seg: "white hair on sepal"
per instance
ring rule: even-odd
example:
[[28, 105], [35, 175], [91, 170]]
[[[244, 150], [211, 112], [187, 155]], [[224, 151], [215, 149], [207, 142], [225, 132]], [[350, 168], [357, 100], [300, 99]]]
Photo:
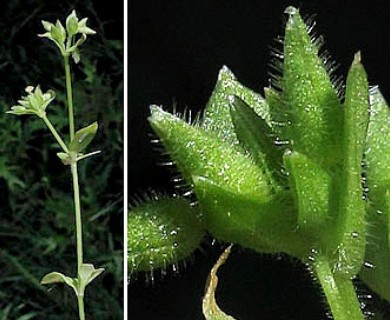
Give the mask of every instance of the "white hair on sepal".
[[284, 59], [284, 55], [283, 48], [281, 50], [279, 47], [275, 46], [269, 46], [269, 47], [271, 58], [277, 58], [274, 60], [279, 61], [279, 59]]
[[[368, 219], [366, 223], [366, 242], [371, 246], [376, 247], [377, 250], [380, 250], [381, 248], [379, 244], [381, 242], [380, 235], [377, 234], [376, 230], [382, 225], [382, 221], [371, 221]], [[370, 262], [365, 266], [370, 268], [371, 265], [374, 265]]]
[[173, 174], [171, 180], [174, 184], [181, 185], [183, 182], [184, 184], [184, 179], [181, 174], [177, 173], [174, 176]]
[[129, 210], [136, 207], [145, 202], [158, 200], [164, 197], [168, 197], [166, 196], [168, 195], [162, 192], [158, 192], [151, 188], [149, 188], [145, 191], [141, 191], [141, 190], [137, 191], [129, 197]]
[[190, 125], [194, 127], [200, 127], [201, 125], [202, 119], [204, 116], [204, 110], [199, 112], [197, 112], [194, 114], [193, 110], [187, 106], [186, 106], [183, 111], [182, 113], [177, 113], [177, 117], [178, 117], [185, 122]]
[[160, 155], [160, 159], [157, 163], [157, 165], [165, 167], [168, 171], [171, 177], [171, 182], [173, 182], [174, 188], [178, 191], [179, 195], [192, 200], [192, 196], [193, 190], [191, 186], [186, 182], [178, 168], [176, 162], [172, 158], [165, 148], [161, 142], [158, 146], [161, 146]]
[[314, 38], [317, 36], [315, 28], [317, 23], [316, 18], [317, 18], [317, 14], [312, 14], [308, 15], [305, 15], [303, 18], [303, 19], [305, 22], [307, 33], [311, 34]]
[[306, 31], [310, 37], [312, 43], [317, 47], [318, 51], [319, 52], [321, 52], [325, 42], [322, 34], [318, 34], [318, 32], [316, 28], [317, 23], [316, 18], [317, 18], [317, 14], [312, 14], [308, 15], [304, 15], [302, 18], [306, 28]]
[[316, 21], [314, 19], [317, 15], [311, 15], [311, 16], [303, 18], [306, 26], [306, 29], [310, 37], [313, 44], [317, 47], [318, 51], [318, 57], [322, 62], [325, 69], [332, 83], [333, 87], [337, 94], [339, 99], [342, 100], [344, 96], [344, 80], [342, 76], [336, 74], [336, 70], [339, 69], [340, 65], [339, 63], [332, 59], [331, 55], [328, 50], [324, 49], [325, 41], [323, 35], [317, 35], [316, 25]]
[[[195, 253], [200, 253], [206, 257], [207, 253], [204, 247], [208, 244], [203, 240], [198, 247], [192, 254], [187, 257], [183, 259], [178, 260], [176, 256], [173, 252], [170, 253], [170, 257], [164, 262], [164, 266], [159, 268], [152, 268], [148, 271], [137, 273], [135, 273], [139, 275], [136, 277], [142, 276], [147, 285], [154, 285], [155, 281], [163, 280], [166, 277], [175, 277], [190, 267], [195, 265]], [[167, 261], [174, 261], [174, 263], [167, 263]]]
[[366, 319], [370, 319], [376, 314], [371, 310], [375, 310], [374, 303], [373, 294], [370, 290], [360, 278], [356, 278], [354, 279], [353, 280], [353, 284], [359, 303], [364, 315], [365, 315]]
[[152, 146], [152, 150], [160, 155], [165, 156], [169, 156], [169, 154], [164, 146], [164, 142], [163, 138], [161, 138], [154, 132], [149, 132], [148, 135], [150, 143], [151, 141]]
[[172, 159], [169, 152], [167, 150], [164, 145], [164, 141], [163, 139], [158, 137], [156, 133], [152, 132], [149, 134], [150, 140], [153, 144], [152, 150], [160, 155], [160, 159], [155, 163], [159, 166], [168, 167], [169, 170], [173, 170], [169, 172], [175, 174], [178, 172], [175, 163]]
[[269, 80], [270, 86], [278, 92], [282, 92], [281, 82], [283, 74], [284, 54], [284, 50], [283, 46], [284, 40], [280, 37], [274, 40], [276, 44], [269, 47], [270, 51], [270, 59], [268, 65], [269, 70], [268, 71]]

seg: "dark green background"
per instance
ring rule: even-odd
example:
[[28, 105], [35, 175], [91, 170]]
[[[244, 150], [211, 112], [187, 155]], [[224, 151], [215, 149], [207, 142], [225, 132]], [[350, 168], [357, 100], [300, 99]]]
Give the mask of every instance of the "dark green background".
[[[186, 108], [196, 111], [202, 110], [212, 91], [219, 69], [226, 64], [243, 84], [261, 93], [268, 84], [268, 76], [271, 47], [278, 46], [273, 39], [282, 34], [286, 16], [282, 14], [288, 5], [297, 6], [304, 17], [313, 16], [317, 24], [315, 28], [316, 34], [324, 36], [326, 49], [340, 66], [335, 73], [344, 78], [356, 51], [361, 50], [363, 63], [368, 73], [370, 84], [379, 85], [386, 98], [390, 99], [390, 39], [389, 32], [390, 2], [386, 0], [367, 1], [359, 4], [355, 1], [255, 1], [223, 0], [205, 1], [174, 0], [168, 1], [132, 0], [129, 6], [129, 175], [129, 197], [146, 193], [150, 189], [171, 194], [174, 190], [170, 170], [155, 164], [167, 158], [154, 150], [149, 142], [153, 135], [146, 121], [150, 104], [163, 105], [165, 109], [171, 111], [174, 103], [181, 112]], [[221, 268], [218, 298], [222, 309], [242, 320], [259, 319], [265, 320], [296, 319], [327, 319], [325, 303], [310, 274], [301, 264], [284, 256], [260, 255], [248, 250], [236, 248], [225, 266]], [[162, 278], [157, 271], [154, 283], [145, 284], [145, 275], [141, 274], [131, 279], [129, 286], [129, 319], [155, 319], [188, 320], [203, 319], [201, 313], [201, 300], [207, 275], [221, 250], [220, 244], [212, 245], [208, 238], [200, 249], [178, 272], [170, 272]], [[385, 309], [385, 305], [375, 297], [371, 300], [363, 299], [370, 311]], [[358, 281], [358, 293], [364, 296], [368, 290]]]

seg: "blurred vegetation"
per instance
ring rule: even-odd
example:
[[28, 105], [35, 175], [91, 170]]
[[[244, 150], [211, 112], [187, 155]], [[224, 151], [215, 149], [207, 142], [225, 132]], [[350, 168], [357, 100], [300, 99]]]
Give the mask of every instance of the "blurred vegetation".
[[76, 261], [73, 208], [70, 172], [56, 156], [57, 148], [52, 137], [39, 120], [26, 117], [15, 118], [4, 113], [23, 94], [26, 86], [40, 84], [44, 90], [55, 89], [57, 96], [54, 105], [47, 111], [56, 128], [66, 136], [67, 112], [64, 107], [65, 101], [63, 66], [56, 48], [48, 41], [37, 37], [36, 33], [42, 33], [41, 20], [53, 21], [65, 18], [74, 8], [82, 16], [89, 17], [89, 25], [99, 33], [88, 40], [82, 52], [82, 62], [73, 68], [74, 80], [74, 99], [76, 115], [76, 129], [98, 120], [99, 130], [93, 144], [95, 150], [102, 150], [101, 154], [79, 163], [84, 229], [85, 260], [107, 270], [86, 292], [86, 308], [89, 319], [123, 319], [123, 72], [123, 12], [122, 3], [111, 4], [110, 11], [116, 11], [116, 15], [109, 16], [103, 5], [89, 0], [55, 2], [47, 0], [13, 0], [2, 4], [0, 15], [0, 230], [0, 320], [16, 319], [20, 320], [37, 319], [72, 319], [76, 315], [77, 307], [70, 288], [58, 284], [48, 289], [39, 284], [41, 277], [48, 272], [56, 270], [72, 275], [76, 275]]

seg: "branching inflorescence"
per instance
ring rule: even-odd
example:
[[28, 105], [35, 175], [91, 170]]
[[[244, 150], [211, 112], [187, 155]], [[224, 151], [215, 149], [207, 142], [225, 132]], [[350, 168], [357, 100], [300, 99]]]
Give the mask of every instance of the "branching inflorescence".
[[[129, 265], [132, 272], [163, 267], [180, 259], [198, 245], [201, 239], [200, 234], [208, 232], [217, 239], [236, 244], [264, 253], [286, 253], [299, 259], [307, 265], [321, 285], [333, 316], [337, 320], [364, 319], [352, 280], [359, 276], [378, 294], [390, 302], [390, 247], [389, 243], [390, 175], [390, 111], [377, 87], [369, 87], [359, 51], [355, 55], [346, 80], [344, 98], [338, 91], [338, 85], [332, 81], [329, 68], [319, 53], [319, 42], [311, 38], [308, 29], [296, 8], [288, 7], [285, 11], [289, 17], [286, 25], [283, 51], [278, 62], [282, 75], [273, 80], [273, 86], [265, 89], [265, 98], [241, 85], [226, 67], [221, 70], [216, 86], [200, 121], [194, 126], [156, 106], [151, 107], [150, 123], [185, 180], [193, 188], [198, 204], [192, 207], [184, 200], [164, 198], [152, 200], [131, 210], [129, 214]], [[209, 310], [204, 312], [208, 319], [212, 319]], [[165, 236], [172, 230], [177, 230], [173, 235]], [[367, 234], [376, 234], [371, 239]]]
[[79, 47], [84, 43], [88, 35], [92, 35], [96, 32], [86, 26], [87, 18], [79, 20], [74, 10], [67, 18], [65, 28], [59, 20], [55, 24], [45, 21], [41, 21], [46, 32], [38, 36], [47, 38], [54, 42], [59, 49], [64, 61], [69, 120], [69, 142], [66, 142], [57, 131], [49, 119], [46, 113], [46, 109], [54, 99], [55, 95], [53, 91], [43, 92], [40, 87], [27, 86], [26, 91], [27, 95], [18, 100], [18, 104], [14, 106], [7, 113], [18, 115], [35, 115], [42, 119], [47, 127], [53, 135], [59, 146], [63, 151], [56, 154], [63, 163], [71, 168], [74, 199], [75, 222], [76, 226], [77, 252], [77, 277], [73, 278], [65, 275], [59, 272], [52, 272], [44, 276], [41, 281], [41, 284], [65, 283], [73, 289], [77, 297], [79, 312], [79, 320], [85, 320], [84, 301], [84, 294], [86, 286], [105, 270], [102, 268], [95, 268], [92, 264], [84, 262], [83, 253], [83, 243], [82, 222], [77, 162], [100, 152], [98, 151], [86, 154], [82, 153], [87, 146], [91, 143], [98, 129], [97, 121], [92, 124], [77, 131], [75, 129], [72, 96], [72, 89], [70, 63], [70, 56], [77, 64], [80, 60]]

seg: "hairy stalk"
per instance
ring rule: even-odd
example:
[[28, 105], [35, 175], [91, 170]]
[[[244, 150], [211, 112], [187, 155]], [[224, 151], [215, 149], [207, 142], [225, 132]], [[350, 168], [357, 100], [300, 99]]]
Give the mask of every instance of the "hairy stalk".
[[348, 320], [352, 319], [357, 320], [364, 320], [364, 315], [363, 315], [351, 280], [346, 278], [341, 278], [334, 275], [326, 258], [319, 255], [311, 266], [324, 292], [332, 313], [334, 320]]
[[70, 55], [66, 54], [65, 53], [64, 58], [65, 73], [66, 81], [67, 100], [68, 106], [69, 127], [70, 138], [71, 142], [73, 140], [75, 133], [74, 121], [73, 104], [71, 76], [69, 56]]
[[46, 115], [43, 117], [42, 118], [46, 125], [49, 129], [55, 138], [58, 143], [61, 147], [65, 153], [67, 153], [69, 152], [68, 148], [61, 137], [60, 136], [57, 131], [49, 120]]

